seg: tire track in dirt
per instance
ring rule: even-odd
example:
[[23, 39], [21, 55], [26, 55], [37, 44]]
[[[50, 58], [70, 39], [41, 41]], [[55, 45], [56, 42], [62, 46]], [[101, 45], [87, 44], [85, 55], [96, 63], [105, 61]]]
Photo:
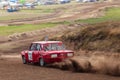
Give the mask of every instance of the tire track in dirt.
[[[49, 22], [54, 22], [58, 21], [56, 22], [62, 21], [66, 21], [67, 19], [67, 21], [71, 20], [82, 19], [91, 18], [98, 17], [103, 15], [103, 12], [102, 12], [106, 7], [119, 6], [120, 3], [118, 2], [110, 3], [105, 2], [101, 3], [94, 3], [78, 4], [74, 5], [74, 6], [70, 5], [66, 7], [63, 9], [63, 7], [59, 8], [57, 11], [57, 8], [55, 12], [50, 14], [46, 16], [44, 16], [33, 18], [20, 19], [18, 20], [5, 21], [1, 22], [3, 21], [0, 22], [2, 26], [3, 25], [14, 25], [29, 24], [35, 24]], [[67, 13], [66, 15], [64, 10], [66, 10], [70, 11], [68, 10], [73, 9], [72, 14], [68, 12], [68, 15]], [[76, 13], [74, 10], [75, 8], [79, 8]], [[72, 8], [70, 7], [72, 6]]]
[[96, 74], [84, 73], [78, 73], [67, 71], [57, 69], [53, 68], [43, 67], [39, 67], [38, 65], [28, 64], [26, 65], [22, 64], [22, 63], [21, 59], [17, 57], [15, 58], [7, 57], [3, 57], [3, 59], [0, 59], [0, 79], [3, 80], [59, 80], [57, 79], [62, 80], [91, 80], [89, 79], [94, 80], [119, 80], [120, 78], [118, 77], [109, 76], [100, 74]]

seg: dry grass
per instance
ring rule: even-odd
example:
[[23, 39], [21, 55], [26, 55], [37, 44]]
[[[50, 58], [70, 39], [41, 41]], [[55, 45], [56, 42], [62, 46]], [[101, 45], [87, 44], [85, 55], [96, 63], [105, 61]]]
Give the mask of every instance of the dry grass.
[[87, 27], [77, 28], [76, 30], [70, 31], [64, 34], [61, 38], [61, 40], [65, 42], [67, 44], [72, 43], [73, 46], [71, 47], [75, 50], [83, 49], [84, 50], [97, 51], [95, 50], [100, 51], [116, 52], [120, 52], [120, 30], [119, 32], [120, 26], [120, 22], [105, 22], [101, 23], [92, 25], [87, 25]]

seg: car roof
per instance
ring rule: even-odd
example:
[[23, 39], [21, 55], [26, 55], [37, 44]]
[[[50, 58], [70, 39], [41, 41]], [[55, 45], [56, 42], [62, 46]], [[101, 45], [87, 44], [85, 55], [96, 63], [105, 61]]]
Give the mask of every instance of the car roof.
[[35, 42], [31, 42], [34, 43], [44, 44], [51, 43], [62, 43], [62, 41], [37, 41]]

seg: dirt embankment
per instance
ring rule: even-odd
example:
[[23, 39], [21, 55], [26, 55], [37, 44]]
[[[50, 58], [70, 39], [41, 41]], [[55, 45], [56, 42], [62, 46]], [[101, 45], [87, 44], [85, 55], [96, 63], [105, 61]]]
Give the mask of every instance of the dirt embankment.
[[0, 47], [0, 52], [6, 54], [12, 54], [10, 53], [14, 54], [19, 53], [23, 50], [28, 49], [29, 46], [31, 42], [35, 41], [39, 41], [44, 40], [45, 35], [46, 36], [49, 36], [51, 38], [55, 36], [60, 36], [64, 34], [64, 32], [68, 31], [69, 29], [70, 31], [73, 30], [79, 26], [72, 26], [68, 25], [70, 26], [63, 25], [59, 25], [53, 28], [44, 28], [46, 29], [32, 31], [20, 33], [16, 33], [8, 36], [8, 38], [3, 39], [1, 36], [0, 43], [1, 46]]
[[101, 51], [114, 52], [118, 52], [119, 54], [120, 50], [120, 43], [119, 45], [120, 41], [120, 22], [105, 22], [97, 24], [87, 26], [87, 27], [78, 28], [75, 30], [71, 32], [72, 31], [67, 32], [65, 35], [61, 36], [62, 37], [57, 39], [60, 39], [65, 42], [69, 44], [69, 43], [73, 43], [72, 44], [74, 50], [78, 50], [79, 51], [80, 49], [92, 51]]
[[[120, 22], [103, 22], [105, 23], [101, 23], [87, 26], [87, 27], [78, 28], [71, 32], [71, 31], [66, 32], [66, 34], [60, 37], [56, 37], [53, 39], [51, 40], [59, 40], [57, 39], [64, 41], [68, 47], [77, 51], [77, 52], [74, 54], [78, 56], [71, 59], [61, 63], [57, 63], [53, 65], [52, 66], [52, 67], [56, 67], [62, 69], [74, 70], [78, 72], [89, 72], [102, 73], [111, 75], [120, 76], [120, 42]], [[84, 52], [81, 51], [85, 50], [84, 51]]]

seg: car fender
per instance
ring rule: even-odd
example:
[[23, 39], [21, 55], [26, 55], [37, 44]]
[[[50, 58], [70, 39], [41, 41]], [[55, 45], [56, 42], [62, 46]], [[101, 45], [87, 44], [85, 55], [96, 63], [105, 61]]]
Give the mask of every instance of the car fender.
[[43, 59], [47, 58], [48, 55], [44, 53], [45, 54], [39, 54], [39, 56], [37, 60], [39, 61], [40, 58], [44, 58]]
[[24, 56], [25, 54], [25, 52], [23, 50], [21, 53], [21, 56]]
[[21, 54], [21, 56], [25, 56], [26, 53], [28, 53], [28, 51], [22, 51]]

